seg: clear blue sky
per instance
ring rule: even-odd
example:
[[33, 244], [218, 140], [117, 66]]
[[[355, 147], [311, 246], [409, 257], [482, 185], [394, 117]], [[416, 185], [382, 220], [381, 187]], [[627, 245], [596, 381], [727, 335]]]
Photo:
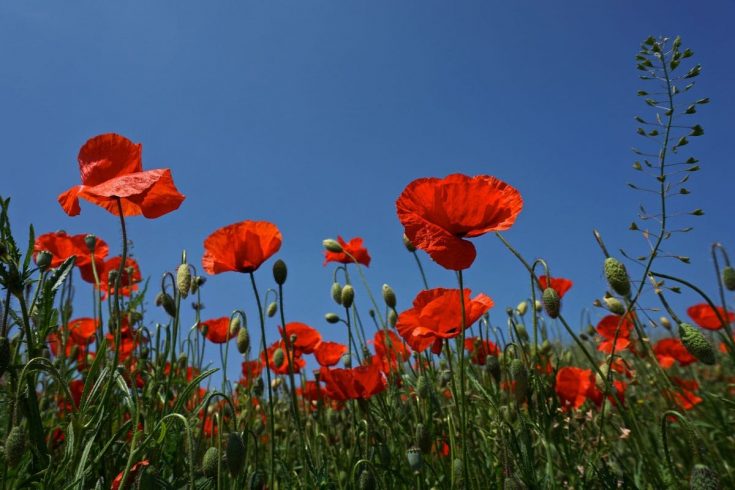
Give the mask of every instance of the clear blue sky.
[[[692, 121], [702, 124], [706, 135], [688, 146], [701, 160], [702, 171], [691, 176], [691, 195], [675, 204], [679, 210], [705, 209], [702, 218], [683, 217], [678, 224], [696, 229], [671, 241], [670, 251], [692, 257], [692, 266], [666, 265], [670, 272], [685, 274], [710, 292], [716, 291], [708, 246], [718, 240], [735, 247], [730, 196], [735, 178], [732, 156], [732, 116], [735, 112], [732, 21], [735, 16], [733, 1], [686, 2], [580, 1], [447, 2], [421, 1], [101, 2], [3, 2], [0, 6], [0, 139], [3, 150], [0, 195], [13, 197], [12, 215], [17, 233], [33, 222], [38, 233], [64, 229], [71, 233], [96, 233], [120, 252], [116, 218], [83, 201], [81, 216], [68, 218], [56, 202], [58, 194], [79, 182], [76, 154], [87, 137], [115, 131], [143, 144], [144, 168], [171, 167], [177, 187], [188, 197], [178, 211], [157, 220], [129, 219], [129, 229], [143, 273], [157, 283], [161, 273], [176, 266], [182, 248], [199, 267], [203, 239], [217, 227], [247, 219], [273, 221], [285, 237], [280, 255], [289, 265], [286, 304], [287, 321], [303, 321], [319, 328], [327, 339], [344, 340], [343, 329], [324, 323], [322, 314], [335, 309], [329, 295], [332, 267], [322, 267], [322, 238], [362, 236], [374, 259], [367, 274], [377, 294], [383, 281], [395, 286], [400, 310], [408, 308], [421, 283], [410, 256], [404, 251], [394, 203], [404, 186], [417, 177], [456, 173], [495, 175], [521, 190], [526, 207], [507, 237], [528, 257], [545, 257], [555, 274], [573, 279], [576, 283], [565, 299], [564, 310], [572, 319], [605, 290], [601, 254], [591, 235], [599, 227], [612, 251], [624, 245], [636, 256], [646, 250], [641, 237], [627, 230], [641, 202], [652, 205], [649, 195], [630, 191], [625, 182], [637, 179], [630, 147], [643, 145], [632, 116], [649, 113], [635, 91], [652, 88], [638, 79], [633, 60], [641, 41], [651, 34], [681, 35], [704, 68], [694, 95], [713, 99]], [[495, 298], [492, 320], [504, 322], [504, 309], [528, 295], [528, 279], [518, 263], [492, 235], [475, 239], [479, 257], [467, 275], [467, 286]], [[256, 317], [246, 276], [232, 273], [209, 278], [204, 294], [205, 317], [225, 316], [238, 307]], [[455, 286], [454, 277], [422, 256], [432, 286]], [[270, 262], [256, 275], [263, 288], [272, 285]], [[87, 292], [79, 283], [77, 315], [85, 315]], [[358, 300], [367, 319], [368, 300], [358, 287]], [[155, 310], [148, 321], [165, 319], [163, 312]], [[677, 305], [698, 301], [687, 293]], [[275, 340], [275, 323], [270, 323], [268, 339]], [[190, 324], [194, 312], [187, 308], [184, 324]]]

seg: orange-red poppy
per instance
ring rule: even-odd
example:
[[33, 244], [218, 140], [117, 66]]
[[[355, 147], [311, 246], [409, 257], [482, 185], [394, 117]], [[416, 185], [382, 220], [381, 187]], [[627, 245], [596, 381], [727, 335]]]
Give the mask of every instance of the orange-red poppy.
[[696, 324], [702, 328], [710, 330], [717, 330], [722, 329], [723, 325], [717, 313], [726, 321], [731, 324], [735, 321], [735, 313], [728, 311], [727, 312], [721, 307], [717, 307], [716, 311], [708, 304], [704, 303], [692, 306], [687, 309], [687, 313], [689, 316]]
[[[315, 329], [303, 323], [297, 322], [291, 322], [286, 324], [285, 331], [285, 335], [293, 349], [300, 354], [309, 354], [314, 353], [315, 349], [322, 341], [321, 334]], [[279, 326], [279, 331], [283, 336], [284, 329]]]
[[[142, 281], [142, 276], [137, 261], [129, 257], [126, 260], [126, 267], [123, 268], [123, 272], [120, 278], [120, 294], [124, 296], [130, 296], [131, 293], [138, 290], [138, 283]], [[99, 284], [103, 299], [109, 294], [115, 294], [116, 279], [111, 281], [110, 272], [118, 273], [122, 259], [121, 255], [105, 261], [101, 273], [98, 269], [100, 283]]]
[[555, 390], [563, 409], [574, 408], [580, 408], [588, 398], [591, 389], [594, 385], [594, 378], [591, 370], [574, 367], [563, 367], [558, 370], [556, 377]]
[[375, 334], [373, 341], [376, 353], [375, 358], [380, 361], [384, 372], [395, 371], [400, 363], [407, 361], [411, 355], [411, 351], [393, 331], [378, 330]]
[[[131, 483], [134, 482], [137, 477], [139, 472], [141, 471], [150, 464], [147, 460], [142, 460], [132, 465], [128, 473], [126, 480], [126, 484], [124, 488], [130, 488], [132, 487]], [[120, 472], [113, 481], [111, 485], [111, 490], [121, 490], [120, 487], [122, 480], [124, 472]]]
[[80, 213], [79, 197], [108, 210], [115, 215], [119, 215], [118, 204], [119, 199], [124, 216], [142, 215], [148, 218], [156, 218], [177, 209], [185, 198], [175, 187], [170, 169], [160, 169], [143, 171], [141, 157], [142, 145], [134, 143], [121, 135], [110, 133], [91, 138], [81, 148], [78, 157], [82, 184], [71, 188], [59, 196], [58, 200], [65, 212], [72, 217]]
[[68, 342], [64, 343], [63, 337], [56, 331], [51, 331], [47, 336], [46, 340], [48, 344], [50, 350], [54, 357], [59, 356], [63, 349], [67, 358], [71, 355], [74, 345], [72, 342]]
[[670, 392], [676, 404], [683, 410], [690, 410], [703, 401], [703, 399], [694, 392], [699, 389], [699, 383], [695, 380], [687, 380], [673, 376], [671, 379], [678, 389]]
[[221, 317], [200, 322], [198, 326], [199, 330], [202, 331], [206, 339], [213, 343], [222, 344], [227, 342], [236, 336], [237, 336], [237, 329], [230, 330], [230, 321], [229, 317]]
[[238, 383], [245, 387], [249, 387], [261, 374], [263, 367], [263, 362], [260, 360], [242, 361], [242, 377]]
[[220, 228], [207, 237], [204, 242], [205, 251], [202, 260], [202, 264], [205, 271], [212, 275], [230, 271], [245, 273], [252, 272], [258, 269], [263, 263], [280, 249], [282, 240], [282, 235], [276, 226], [269, 222], [249, 220]]
[[499, 356], [500, 351], [496, 344], [489, 340], [484, 340], [477, 337], [469, 337], [465, 339], [464, 347], [470, 354], [470, 359], [473, 364], [480, 365], [485, 365], [488, 356]]
[[[119, 359], [123, 362], [128, 359], [139, 342], [139, 334], [134, 331], [126, 324], [127, 322], [123, 321], [121, 327], [120, 336]], [[106, 337], [110, 350], [114, 352], [116, 348], [115, 341], [115, 335], [112, 333], [107, 333]]]
[[336, 262], [344, 264], [348, 264], [356, 262], [369, 267], [371, 258], [367, 250], [363, 245], [363, 239], [358, 237], [354, 238], [347, 242], [339, 235], [337, 238], [338, 243], [342, 246], [343, 252], [334, 252], [327, 250], [324, 251], [325, 255], [324, 265], [330, 262]]
[[[92, 267], [92, 255], [87, 247], [84, 234], [69, 235], [64, 231], [58, 231], [40, 235], [35, 239], [33, 257], [36, 260], [38, 253], [43, 250], [50, 252], [52, 256], [50, 267], [54, 268], [58, 267], [71, 256], [75, 256], [75, 265], [79, 268], [83, 278], [89, 282], [94, 282]], [[109, 247], [103, 240], [96, 238], [94, 253], [94, 259], [98, 274], [103, 266], [103, 262], [109, 252]]]
[[352, 399], [368, 399], [377, 394], [385, 390], [387, 386], [387, 381], [385, 375], [381, 370], [379, 364], [370, 364], [350, 369], [330, 369], [322, 367], [319, 372], [319, 380], [325, 383], [325, 390], [329, 397], [338, 401], [344, 401]]
[[561, 299], [567, 291], [573, 286], [573, 282], [571, 280], [564, 278], [553, 278], [553, 276], [550, 280], [544, 275], [538, 277], [538, 281], [539, 287], [542, 291], [549, 287], [555, 290]]
[[492, 231], [508, 230], [515, 221], [523, 206], [523, 201], [519, 192], [508, 184], [494, 177], [484, 175], [472, 177], [460, 174], [454, 174], [443, 178], [423, 178], [415, 180], [406, 187], [396, 202], [398, 217], [405, 229], [405, 234], [414, 246], [428, 253], [433, 260], [443, 267], [452, 270], [462, 270], [470, 267], [476, 256], [475, 246], [465, 239], [479, 236]]
[[348, 350], [347, 346], [343, 344], [329, 341], [322, 341], [316, 348], [314, 352], [315, 357], [320, 366], [329, 367], [336, 365]]
[[[625, 403], [624, 394], [628, 384], [621, 380], [614, 380], [612, 383], [612, 387], [615, 393], [608, 393], [608, 400], [615, 405], [618, 403], [618, 397], [623, 404]], [[598, 408], [601, 407], [603, 399], [603, 392], [599, 389], [595, 383], [593, 383], [589, 392], [589, 398]]]
[[667, 369], [673, 366], [676, 361], [681, 366], [686, 366], [698, 360], [687, 350], [679, 339], [673, 338], [665, 338], [658, 341], [653, 347], [653, 351], [659, 363], [662, 367]]
[[71, 402], [63, 392], [58, 395], [57, 402], [59, 409], [63, 412], [71, 412], [76, 407], [78, 408], [80, 405], [85, 383], [82, 379], [77, 379], [69, 382], [68, 387], [71, 394], [74, 405], [72, 406]]
[[[267, 350], [267, 353], [261, 353], [261, 361], [266, 364], [274, 373], [282, 375], [289, 374], [289, 357], [293, 358], [293, 372], [298, 373], [307, 364], [302, 358], [300, 352], [296, 351], [289, 356], [282, 340], [274, 342]], [[274, 357], [276, 352], [279, 348], [283, 354], [283, 360], [279, 367], [276, 365]]]
[[[459, 289], [436, 288], [422, 291], [414, 299], [412, 308], [401, 313], [398, 318], [396, 328], [405, 341], [413, 350], [421, 352], [433, 345], [433, 352], [440, 353], [442, 340], [458, 336], [462, 328], [462, 309]], [[494, 305], [491, 298], [483, 294], [478, 294], [475, 298], [470, 299], [471, 291], [464, 288], [465, 322], [465, 328], [469, 327]]]
[[[633, 325], [629, 318], [616, 315], [607, 315], [599, 322], [596, 328], [597, 332], [605, 339], [599, 343], [597, 349], [602, 352], [609, 353], [613, 352], [613, 346], [616, 353], [627, 348], [630, 344], [630, 335], [633, 329]], [[619, 327], [617, 339], [615, 341], [615, 334]]]
[[76, 344], [85, 346], [95, 340], [94, 337], [99, 324], [92, 318], [79, 318], [74, 320], [69, 321], [68, 327], [70, 335], [70, 340]]

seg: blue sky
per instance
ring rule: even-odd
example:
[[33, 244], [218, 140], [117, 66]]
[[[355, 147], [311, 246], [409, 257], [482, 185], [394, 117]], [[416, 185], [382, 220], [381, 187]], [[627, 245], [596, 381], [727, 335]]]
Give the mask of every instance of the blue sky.
[[[19, 234], [31, 222], [39, 233], [63, 229], [71, 233], [97, 233], [119, 252], [117, 219], [85, 202], [80, 217], [66, 217], [55, 198], [79, 180], [76, 158], [80, 145], [96, 134], [115, 131], [143, 144], [144, 168], [171, 167], [177, 187], [188, 197], [177, 212], [151, 222], [141, 217], [128, 220], [135, 256], [152, 283], [176, 265], [183, 248], [199, 266], [204, 237], [220, 226], [247, 219], [273, 221], [285, 236], [280, 256], [288, 265], [286, 320], [308, 322], [330, 340], [345, 340], [343, 329], [324, 323], [322, 314], [335, 309], [329, 295], [332, 267], [322, 267], [322, 238], [362, 236], [374, 260], [367, 274], [376, 294], [384, 281], [396, 289], [400, 310], [408, 308], [422, 284], [411, 258], [403, 249], [394, 200], [412, 179], [456, 173], [496, 175], [522, 191], [525, 207], [507, 238], [529, 258], [544, 257], [554, 273], [575, 280], [563, 307], [571, 320], [605, 290], [601, 256], [591, 231], [598, 227], [612, 251], [624, 247], [636, 256], [647, 250], [640, 235], [626, 230], [641, 203], [653, 206], [652, 196], [627, 189], [626, 181], [646, 182], [632, 168], [632, 147], [646, 144], [635, 133], [634, 114], [651, 114], [635, 91], [652, 88], [638, 79], [633, 57], [647, 35], [680, 35], [704, 68], [693, 96], [713, 99], [691, 120], [702, 125], [706, 134], [688, 147], [701, 161], [702, 170], [691, 177], [689, 196], [672, 200], [674, 210], [704, 209], [704, 217], [680, 217], [679, 226], [696, 226], [693, 232], [672, 239], [668, 250], [693, 258], [690, 267], [667, 261], [657, 267], [686, 276], [713, 294], [716, 286], [708, 247], [713, 241], [735, 244], [729, 198], [734, 175], [731, 152], [732, 115], [735, 111], [732, 22], [735, 3], [715, 0], [693, 7], [690, 2], [542, 2], [336, 1], [224, 2], [87, 2], [4, 2], [0, 7], [0, 138], [4, 152], [0, 195], [12, 197], [12, 219]], [[466, 278], [467, 287], [495, 298], [492, 320], [504, 322], [504, 309], [528, 295], [528, 279], [520, 265], [491, 234], [474, 240], [479, 256]], [[226, 274], [209, 278], [204, 295], [205, 317], [223, 316], [240, 307], [256, 318], [246, 275]], [[455, 286], [454, 277], [422, 256], [432, 286]], [[263, 288], [271, 286], [270, 262], [256, 276]], [[85, 315], [87, 292], [79, 284], [77, 314]], [[681, 307], [699, 300], [688, 293], [675, 303]], [[367, 311], [369, 302], [358, 286], [357, 302]], [[165, 320], [164, 312], [154, 311], [149, 321]], [[268, 339], [276, 339], [275, 323], [270, 323]]]

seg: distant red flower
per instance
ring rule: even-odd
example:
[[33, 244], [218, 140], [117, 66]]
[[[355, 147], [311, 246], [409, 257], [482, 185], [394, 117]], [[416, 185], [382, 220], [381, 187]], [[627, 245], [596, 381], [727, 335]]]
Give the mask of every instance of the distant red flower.
[[85, 382], [80, 379], [69, 381], [68, 386], [74, 405], [72, 405], [70, 400], [67, 397], [65, 392], [63, 392], [58, 395], [57, 402], [59, 409], [63, 412], [71, 412], [75, 407], [78, 409], [81, 403]]
[[[602, 352], [611, 353], [614, 345], [615, 352], [619, 352], [627, 348], [630, 344], [630, 335], [633, 328], [633, 324], [627, 317], [623, 317], [616, 315], [607, 315], [599, 322], [596, 328], [597, 332], [605, 339], [599, 343], [597, 349]], [[618, 328], [620, 329], [618, 333], [617, 339], [614, 343], [615, 338], [615, 334]]]
[[687, 314], [699, 327], [710, 330], [720, 330], [723, 326], [717, 313], [726, 321], [731, 324], [735, 321], [735, 313], [729, 311], [727, 312], [721, 307], [717, 307], [716, 311], [708, 304], [705, 303], [692, 306], [687, 309]]
[[312, 410], [316, 410], [319, 401], [329, 401], [327, 392], [322, 388], [319, 385], [316, 381], [306, 381], [301, 387], [296, 389], [296, 394], [308, 402]]
[[588, 398], [591, 389], [594, 385], [594, 375], [590, 369], [583, 369], [576, 367], [563, 367], [558, 370], [556, 377], [555, 390], [564, 409], [573, 408], [580, 408]]
[[68, 342], [64, 343], [63, 337], [61, 336], [59, 332], [53, 331], [48, 334], [46, 339], [50, 350], [54, 357], [58, 357], [63, 349], [66, 357], [70, 357], [74, 345], [72, 342]]
[[118, 215], [118, 198], [121, 204], [124, 216], [142, 215], [148, 218], [156, 218], [177, 209], [186, 197], [179, 193], [174, 184], [170, 169], [160, 169], [143, 171], [141, 158], [142, 144], [136, 144], [124, 137], [113, 133], [99, 135], [90, 139], [81, 148], [78, 156], [82, 185], [73, 187], [60, 195], [58, 200], [65, 212], [72, 217], [80, 214], [79, 197], [104, 208], [113, 214]]
[[[269, 367], [274, 373], [282, 375], [289, 374], [289, 356], [282, 340], [278, 340], [267, 349], [267, 359], [266, 357], [266, 353], [261, 353], [261, 361]], [[293, 373], [299, 373], [301, 368], [305, 367], [306, 363], [302, 358], [300, 353], [297, 351], [291, 354], [293, 361]], [[276, 366], [274, 358], [275, 354], [278, 349], [281, 349], [283, 356], [283, 361], [280, 366]]]
[[567, 291], [573, 286], [573, 282], [571, 280], [563, 278], [555, 278], [551, 277], [550, 282], [545, 275], [543, 275], [538, 277], [538, 281], [539, 287], [542, 291], [549, 287], [555, 290], [561, 299]]
[[[285, 331], [286, 337], [289, 341], [289, 343], [298, 353], [309, 354], [313, 353], [322, 340], [321, 334], [315, 329], [303, 323], [297, 322], [291, 322], [286, 324]], [[279, 331], [283, 335], [284, 331], [282, 327], [279, 327]], [[295, 336], [295, 339], [291, 339]]]
[[[121, 322], [119, 355], [119, 359], [123, 362], [128, 359], [139, 342], [139, 334], [133, 331], [125, 322]], [[116, 350], [115, 340], [115, 335], [112, 333], [107, 333], [106, 337], [108, 344], [108, 349], [113, 352]]]
[[522, 209], [523, 201], [519, 192], [508, 184], [494, 177], [484, 175], [472, 177], [460, 174], [454, 174], [443, 178], [423, 178], [415, 180], [406, 187], [396, 202], [398, 217], [405, 229], [405, 234], [414, 246], [428, 253], [433, 260], [446, 269], [461, 270], [469, 268], [476, 257], [475, 245], [464, 239], [479, 236], [492, 231], [500, 231], [509, 229]]
[[673, 383], [679, 388], [670, 392], [676, 404], [683, 410], [690, 410], [703, 401], [701, 397], [697, 396], [694, 392], [699, 389], [699, 384], [694, 380], [687, 380], [676, 377], [671, 377]]
[[240, 383], [242, 386], [249, 387], [256, 379], [260, 377], [263, 367], [263, 362], [260, 360], [242, 361], [242, 377]]
[[71, 321], [70, 320], [68, 325], [70, 336], [70, 340], [74, 343], [81, 346], [85, 346], [94, 341], [95, 334], [97, 330], [99, 323], [92, 318], [79, 318]]
[[653, 347], [653, 351], [659, 363], [662, 367], [667, 369], [674, 365], [678, 360], [680, 366], [686, 366], [698, 360], [687, 350], [679, 339], [673, 338], [665, 338], [658, 341]]
[[347, 346], [336, 342], [322, 341], [316, 348], [314, 352], [315, 357], [320, 366], [329, 367], [336, 365], [348, 350]]
[[282, 240], [282, 235], [276, 226], [268, 221], [247, 221], [233, 224], [220, 228], [207, 237], [204, 242], [205, 251], [202, 260], [202, 264], [205, 271], [213, 275], [229, 271], [248, 273], [257, 270], [263, 263], [280, 249]]
[[375, 346], [376, 356], [383, 365], [383, 371], [388, 372], [398, 369], [398, 364], [406, 361], [410, 358], [411, 352], [410, 350], [393, 331], [387, 331], [380, 330], [376, 332], [373, 342]]
[[[462, 325], [462, 316], [460, 298], [460, 290], [456, 289], [435, 288], [421, 291], [414, 300], [412, 308], [401, 313], [398, 318], [396, 328], [405, 341], [413, 350], [421, 352], [433, 345], [434, 352], [440, 352], [442, 340], [455, 337], [460, 334]], [[478, 294], [475, 298], [470, 299], [471, 291], [464, 288], [465, 320], [465, 328], [468, 328], [493, 306], [493, 302], [491, 298], [483, 294]]]
[[387, 383], [385, 376], [377, 364], [370, 364], [366, 366], [362, 366], [350, 369], [330, 369], [322, 367], [320, 371], [319, 379], [326, 384], [325, 389], [330, 398], [339, 401], [344, 401], [352, 399], [368, 399], [386, 389]]
[[[120, 294], [124, 296], [130, 296], [131, 293], [138, 290], [138, 283], [142, 281], [141, 273], [137, 262], [132, 258], [128, 257], [126, 260], [126, 267], [123, 268], [123, 272], [120, 278]], [[105, 262], [101, 271], [98, 270], [99, 278], [100, 282], [99, 287], [103, 294], [103, 299], [109, 294], [115, 294], [115, 287], [116, 283], [114, 279], [111, 281], [110, 272], [118, 273], [122, 259], [121, 255], [110, 259]]]
[[200, 322], [198, 326], [199, 330], [203, 332], [206, 339], [213, 343], [220, 344], [226, 343], [237, 335], [237, 330], [230, 331], [230, 321], [229, 317], [221, 317]]
[[478, 337], [466, 337], [464, 347], [470, 354], [470, 359], [473, 364], [480, 365], [485, 365], [488, 356], [498, 356], [500, 351], [497, 346], [491, 340], [483, 340]]
[[328, 250], [324, 250], [325, 256], [324, 265], [330, 262], [336, 262], [344, 264], [350, 264], [355, 262], [369, 267], [371, 258], [367, 250], [363, 245], [363, 239], [358, 237], [352, 239], [347, 243], [340, 235], [337, 238], [338, 243], [342, 246], [344, 252], [332, 252]]
[[[614, 380], [612, 383], [612, 387], [614, 391], [608, 394], [608, 400], [615, 406], [618, 402], [618, 397], [623, 404], [625, 401], [624, 396], [627, 385], [623, 380]], [[593, 383], [590, 389], [589, 396], [590, 400], [592, 400], [598, 408], [601, 407], [603, 398], [603, 392]]]
[[[134, 482], [137, 477], [138, 473], [150, 464], [147, 460], [143, 460], [131, 466], [126, 479], [126, 483], [125, 488], [132, 488], [131, 483]], [[119, 473], [113, 481], [111, 485], [111, 490], [121, 490], [120, 486], [123, 477], [124, 471]]]
[[[92, 267], [92, 255], [87, 248], [85, 240], [86, 235], [82, 234], [74, 235], [69, 235], [64, 231], [56, 231], [58, 232], [47, 233], [39, 236], [35, 239], [33, 256], [35, 261], [39, 251], [45, 250], [51, 253], [52, 257], [50, 267], [54, 268], [58, 267], [71, 256], [75, 256], [75, 265], [79, 268], [83, 278], [88, 282], [94, 282]], [[109, 252], [109, 246], [102, 240], [97, 237], [94, 252], [95, 265], [99, 273], [103, 267], [103, 263]]]

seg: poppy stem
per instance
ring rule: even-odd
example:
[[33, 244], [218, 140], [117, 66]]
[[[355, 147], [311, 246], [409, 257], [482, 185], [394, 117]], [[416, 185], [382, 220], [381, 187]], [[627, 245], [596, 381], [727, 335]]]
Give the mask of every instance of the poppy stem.
[[459, 270], [457, 274], [460, 293], [461, 311], [462, 323], [458, 342], [456, 347], [458, 351], [460, 376], [460, 425], [462, 436], [463, 462], [463, 470], [465, 482], [469, 482], [468, 463], [469, 465], [468, 454], [468, 446], [466, 420], [467, 416], [466, 414], [465, 379], [464, 346], [465, 339], [466, 317], [466, 308], [464, 298], [464, 284], [462, 270]]

